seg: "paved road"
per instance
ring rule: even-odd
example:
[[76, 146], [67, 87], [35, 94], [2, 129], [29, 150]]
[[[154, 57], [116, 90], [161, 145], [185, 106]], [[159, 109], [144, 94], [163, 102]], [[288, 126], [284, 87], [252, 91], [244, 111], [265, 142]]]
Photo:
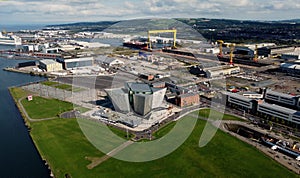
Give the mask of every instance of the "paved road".
[[133, 143], [135, 142], [132, 141], [127, 141], [123, 143], [123, 144], [116, 148], [110, 151], [110, 152], [98, 159], [94, 159], [91, 164], [90, 163], [87, 167], [88, 169], [92, 169], [97, 166], [101, 164], [102, 163], [115, 155], [119, 152], [126, 148], [128, 146], [132, 144]]

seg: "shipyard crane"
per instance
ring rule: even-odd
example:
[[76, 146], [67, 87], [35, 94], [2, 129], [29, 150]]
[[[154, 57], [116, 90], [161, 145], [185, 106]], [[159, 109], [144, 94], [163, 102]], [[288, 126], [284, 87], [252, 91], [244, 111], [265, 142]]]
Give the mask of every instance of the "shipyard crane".
[[233, 54], [235, 47], [236, 44], [234, 43], [232, 43], [229, 45], [230, 49], [230, 63], [229, 61], [230, 65], [233, 65], [233, 57], [234, 55]]
[[219, 56], [222, 57], [223, 55], [222, 46], [224, 43], [224, 41], [222, 40], [217, 40], [217, 42], [219, 45]]
[[254, 53], [254, 59], [253, 57], [254, 62], [258, 62], [258, 46], [256, 43]]
[[177, 30], [175, 29], [171, 29], [173, 30], [149, 30], [148, 33], [148, 41], [150, 51], [152, 48], [150, 37], [151, 34], [162, 33], [173, 33], [173, 46], [171, 47], [176, 48], [176, 40]]

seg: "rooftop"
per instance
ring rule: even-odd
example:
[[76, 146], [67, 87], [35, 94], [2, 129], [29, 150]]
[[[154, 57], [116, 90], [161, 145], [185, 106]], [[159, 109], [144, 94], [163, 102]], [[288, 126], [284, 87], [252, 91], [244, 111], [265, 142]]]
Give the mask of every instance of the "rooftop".
[[280, 111], [284, 113], [291, 114], [296, 114], [297, 112], [297, 110], [290, 109], [288, 108], [273, 104], [270, 104], [265, 102], [261, 104], [258, 105], [272, 109], [274, 109], [278, 111]]
[[152, 92], [152, 91], [151, 87], [147, 84], [141, 83], [127, 83], [128, 87], [133, 91], [138, 92]]
[[278, 96], [286, 98], [290, 98], [291, 99], [295, 97], [294, 95], [287, 94], [283, 93], [270, 90], [266, 90], [268, 91], [265, 93]]
[[253, 99], [248, 98], [242, 95], [235, 93], [228, 92], [224, 92], [224, 94], [234, 98], [238, 98], [237, 99], [249, 102], [253, 100]]
[[84, 61], [88, 61], [93, 60], [93, 57], [84, 57], [82, 58], [77, 58], [63, 59], [64, 62], [73, 62]]
[[55, 61], [50, 59], [42, 59], [44, 60], [40, 60], [39, 62], [44, 64], [47, 65], [58, 63], [58, 62]]

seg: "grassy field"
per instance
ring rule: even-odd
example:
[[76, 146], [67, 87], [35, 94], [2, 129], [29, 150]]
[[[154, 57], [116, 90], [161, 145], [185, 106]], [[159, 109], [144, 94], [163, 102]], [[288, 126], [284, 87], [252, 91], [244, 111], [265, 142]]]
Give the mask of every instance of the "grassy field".
[[153, 134], [155, 140], [156, 139], [160, 138], [162, 137], [171, 131], [176, 124], [176, 122], [171, 122], [161, 128]]
[[[47, 160], [52, 169], [55, 177], [63, 178], [67, 174], [73, 177], [156, 177], [297, 177], [296, 175], [280, 165], [251, 146], [219, 130], [212, 140], [205, 147], [201, 148], [198, 145], [200, 136], [206, 122], [199, 119], [193, 132], [185, 142], [171, 154], [157, 160], [141, 163], [126, 162], [111, 158], [91, 170], [86, 167], [91, 162], [86, 158], [101, 158], [104, 154], [95, 148], [87, 139], [82, 132], [76, 119], [55, 119], [31, 123], [31, 135], [42, 157]], [[48, 105], [49, 101], [37, 100], [35, 107], [29, 107], [33, 115], [38, 115], [36, 112]], [[161, 136], [169, 132], [175, 124], [171, 123], [163, 128], [157, 135]], [[26, 96], [26, 92], [21, 90], [14, 90], [14, 96], [19, 97]], [[57, 106], [60, 101], [54, 100], [52, 104]], [[60, 110], [53, 109], [57, 112], [48, 111], [53, 115]], [[69, 109], [67, 105], [60, 109]], [[107, 137], [104, 133], [100, 137]], [[189, 119], [189, 117], [185, 117], [182, 119]]]
[[108, 126], [111, 131], [118, 136], [124, 139], [131, 140], [129, 139], [133, 138], [134, 135], [129, 133], [128, 134], [128, 139], [127, 137], [127, 133], [126, 132], [111, 126]]
[[[54, 99], [45, 98], [37, 96], [33, 96], [33, 100], [29, 101], [25, 98], [21, 100], [21, 102], [28, 114], [32, 119], [36, 119], [47, 118], [58, 117], [58, 115], [64, 112], [69, 111], [75, 109], [83, 113], [89, 110], [89, 109], [74, 105], [72, 103], [66, 102], [60, 100]], [[24, 90], [20, 88], [10, 88], [10, 92], [11, 94], [15, 99], [17, 101], [22, 98], [27, 96], [32, 93], [28, 91]]]
[[32, 136], [43, 157], [47, 159], [53, 170], [56, 177], [63, 177], [67, 173], [74, 177], [297, 177], [292, 173], [258, 151], [253, 147], [219, 130], [212, 141], [205, 148], [198, 148], [199, 137], [203, 129], [205, 122], [199, 120], [193, 132], [186, 142], [173, 153], [161, 159], [149, 162], [141, 163], [133, 163], [121, 161], [112, 158], [91, 170], [85, 167], [90, 163], [85, 157], [100, 157], [104, 155], [86, 140], [80, 129], [75, 119], [61, 120], [63, 119], [57, 119], [41, 122], [33, 123], [31, 133]]
[[53, 87], [64, 90], [78, 92], [84, 90], [84, 89], [77, 87], [73, 87], [72, 85], [59, 83], [60, 82], [50, 81], [43, 81], [45, 82], [40, 82], [44, 85], [50, 86]]
[[[208, 118], [210, 115], [210, 119], [211, 119], [215, 120], [214, 119], [222, 117], [223, 114], [215, 110], [209, 109], [202, 109], [198, 111], [193, 112], [201, 117]], [[242, 121], [246, 121], [238, 117], [232, 115], [226, 114], [225, 113], [222, 119], [223, 120], [231, 120]]]
[[32, 119], [36, 119], [47, 118], [58, 117], [59, 115], [60, 114], [67, 111], [73, 110], [73, 104], [68, 102], [61, 101], [56, 99], [52, 99], [44, 98], [37, 96], [33, 96], [33, 100], [31, 101], [26, 100], [28, 99], [23, 99], [21, 102], [28, 114]]

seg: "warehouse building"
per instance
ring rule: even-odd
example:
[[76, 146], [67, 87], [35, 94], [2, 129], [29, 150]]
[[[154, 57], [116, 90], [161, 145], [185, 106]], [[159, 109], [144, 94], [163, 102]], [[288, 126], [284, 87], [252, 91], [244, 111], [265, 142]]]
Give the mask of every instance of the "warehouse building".
[[240, 67], [238, 66], [216, 66], [218, 67], [213, 67], [204, 69], [207, 78], [213, 78], [220, 77], [228, 75], [236, 74], [240, 72]]
[[39, 67], [42, 69], [46, 70], [47, 72], [51, 72], [58, 71], [62, 70], [62, 64], [53, 60], [49, 59], [43, 59], [45, 60], [40, 60], [39, 63]]
[[273, 47], [266, 47], [258, 48], [258, 54], [259, 56], [270, 57], [275, 57], [279, 56], [284, 53], [290, 53], [294, 51], [295, 49], [295, 47], [291, 46], [277, 46]]
[[63, 59], [59, 59], [59, 61], [63, 63], [63, 68], [67, 70], [68, 70], [81, 67], [93, 66], [94, 61], [93, 57], [84, 57], [82, 58], [73, 58]]
[[270, 117], [278, 118], [284, 120], [293, 122], [297, 124], [300, 124], [300, 116], [298, 111], [280, 106], [279, 105], [264, 103], [260, 103], [262, 104], [258, 104], [258, 109], [256, 110], [260, 113]]
[[300, 60], [299, 60], [292, 62], [282, 63], [280, 67], [281, 71], [284, 72], [288, 73], [290, 75], [296, 75], [294, 76], [298, 75], [299, 77], [300, 73]]
[[271, 103], [276, 104], [290, 108], [295, 109], [299, 106], [299, 96], [296, 96], [288, 94], [277, 92], [271, 90], [267, 90], [265, 94], [265, 99], [266, 101]]
[[281, 55], [281, 58], [285, 60], [300, 60], [300, 50], [297, 51], [289, 53], [285, 53]]
[[227, 106], [228, 105], [232, 107], [237, 107], [248, 112], [255, 112], [256, 110], [257, 101], [251, 98], [248, 98], [242, 95], [236, 93], [224, 92], [221, 94], [224, 96], [222, 97], [226, 99]]
[[102, 67], [107, 68], [112, 67], [116, 67], [124, 65], [124, 62], [118, 59], [110, 57], [103, 56], [99, 56], [95, 59]]

